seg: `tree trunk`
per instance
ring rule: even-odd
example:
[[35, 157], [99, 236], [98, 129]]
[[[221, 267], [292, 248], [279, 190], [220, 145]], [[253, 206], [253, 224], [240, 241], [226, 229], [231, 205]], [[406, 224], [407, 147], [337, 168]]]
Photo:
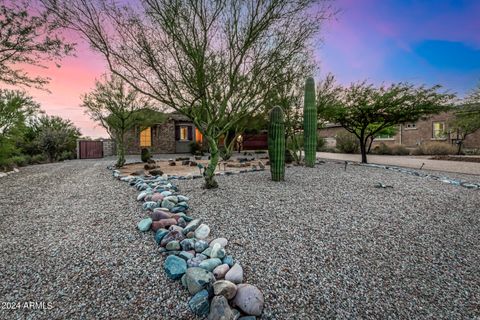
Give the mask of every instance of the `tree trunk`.
[[374, 137], [370, 137], [370, 140], [369, 145], [367, 151], [368, 155], [370, 153], [371, 149], [374, 139]]
[[361, 162], [363, 163], [367, 163], [367, 150], [366, 146], [367, 142], [363, 135], [363, 133], [360, 137], [360, 142], [361, 158], [362, 158]]
[[463, 144], [463, 140], [462, 140], [458, 142], [457, 145], [457, 155], [461, 155], [462, 146]]
[[219, 152], [217, 143], [213, 138], [207, 137], [205, 136], [206, 139], [209, 145], [210, 151], [210, 160], [208, 165], [204, 173], [205, 183], [204, 187], [207, 189], [217, 188], [218, 184], [215, 179], [215, 172], [219, 159]]
[[122, 167], [125, 163], [126, 162], [125, 157], [125, 147], [124, 138], [125, 137], [121, 136], [120, 137], [116, 139], [117, 144], [116, 149], [117, 147], [117, 158], [116, 167], [118, 168]]

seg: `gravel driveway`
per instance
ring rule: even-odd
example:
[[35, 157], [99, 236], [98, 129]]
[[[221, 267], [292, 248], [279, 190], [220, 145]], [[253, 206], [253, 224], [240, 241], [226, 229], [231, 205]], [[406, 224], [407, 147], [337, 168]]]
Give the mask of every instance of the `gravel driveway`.
[[[227, 249], [244, 267], [245, 281], [259, 287], [265, 295], [264, 319], [380, 318], [472, 318], [480, 316], [480, 192], [386, 170], [354, 166], [343, 171], [343, 164], [327, 163], [313, 169], [293, 167], [287, 170], [287, 182], [271, 183], [268, 171], [218, 178], [220, 189], [211, 192], [199, 189], [200, 181], [178, 181], [180, 191], [191, 198], [192, 216], [203, 217], [212, 229], [213, 236], [226, 236], [230, 241]], [[47, 310], [0, 310], [0, 319], [29, 318], [59, 319], [64, 318], [129, 318], [192, 319], [186, 303], [188, 296], [179, 283], [167, 279], [162, 268], [163, 258], [156, 251], [151, 234], [141, 234], [134, 228], [142, 215], [140, 205], [134, 201], [137, 192], [125, 183], [113, 179], [105, 168], [109, 161], [82, 161], [26, 167], [19, 173], [0, 180], [0, 303], [45, 302]], [[372, 186], [378, 182], [394, 185], [393, 189], [377, 189]]]
[[[79, 319], [95, 319], [99, 318], [118, 319], [152, 318], [165, 319], [192, 319], [187, 303], [188, 296], [179, 283], [167, 279], [162, 268], [163, 257], [157, 253], [151, 234], [140, 234], [136, 228], [136, 224], [142, 216], [141, 207], [135, 201], [136, 191], [124, 183], [113, 179], [106, 167], [111, 161], [79, 160], [62, 163], [25, 167], [19, 173], [0, 180], [0, 303], [0, 319]], [[35, 306], [23, 308], [24, 302], [38, 302], [37, 307], [53, 308], [49, 310], [35, 310]], [[11, 310], [11, 303], [21, 303], [21, 309]]]
[[[313, 169], [294, 167], [287, 170], [285, 183], [270, 182], [268, 172], [250, 173], [238, 176], [219, 178], [220, 190], [206, 192], [198, 189], [199, 181], [179, 183], [179, 187], [190, 197], [194, 216], [201, 216], [208, 222], [216, 234], [226, 236], [231, 242], [229, 250], [243, 265], [247, 282], [257, 285], [265, 293], [264, 319], [346, 319], [371, 318], [380, 319], [471, 318], [480, 317], [480, 191], [449, 185], [441, 182], [376, 168], [349, 166], [345, 173], [342, 164], [328, 162]], [[379, 189], [372, 187], [377, 182], [393, 185], [393, 188]]]

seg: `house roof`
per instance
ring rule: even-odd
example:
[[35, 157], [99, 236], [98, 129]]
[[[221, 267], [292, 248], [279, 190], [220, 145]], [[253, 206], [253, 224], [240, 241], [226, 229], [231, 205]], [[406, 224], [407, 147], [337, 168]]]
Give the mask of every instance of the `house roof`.
[[191, 122], [190, 118], [176, 111], [175, 112], [167, 113], [166, 116], [170, 119], [174, 120], [175, 121], [180, 121]]

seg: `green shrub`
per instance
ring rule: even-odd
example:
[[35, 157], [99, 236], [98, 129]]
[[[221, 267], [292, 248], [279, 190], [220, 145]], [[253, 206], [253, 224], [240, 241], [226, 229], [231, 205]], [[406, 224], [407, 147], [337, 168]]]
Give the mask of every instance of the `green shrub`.
[[408, 149], [402, 145], [394, 145], [390, 147], [384, 143], [381, 143], [381, 144], [373, 148], [372, 151], [373, 154], [382, 155], [409, 155], [410, 153]]
[[190, 142], [189, 147], [190, 147], [190, 151], [192, 155], [204, 155], [203, 150], [203, 145], [197, 142]]
[[458, 149], [454, 146], [448, 143], [442, 142], [427, 142], [429, 143], [422, 144], [415, 149], [413, 150], [412, 154], [417, 155], [445, 155], [456, 154], [457, 150]]
[[46, 162], [47, 159], [45, 155], [41, 154], [36, 154], [38, 155], [33, 155], [31, 158], [31, 164], [40, 164]]
[[58, 160], [58, 161], [71, 160], [76, 158], [76, 156], [73, 152], [69, 151], [64, 151], [59, 155]]
[[11, 158], [1, 158], [0, 161], [0, 172], [5, 171], [11, 171], [13, 168], [14, 164]]
[[12, 163], [19, 167], [22, 167], [28, 165], [30, 159], [27, 159], [26, 156], [20, 155], [16, 156], [14, 156], [10, 159]]
[[230, 159], [232, 155], [232, 152], [227, 152], [227, 150], [224, 146], [220, 146], [222, 147], [219, 147], [219, 154], [223, 161], [226, 161]]
[[147, 162], [152, 158], [152, 157], [150, 153], [149, 149], [145, 148], [142, 148], [141, 151], [141, 161], [146, 163]]
[[354, 134], [347, 132], [341, 132], [336, 135], [336, 147], [340, 152], [347, 153], [358, 153], [360, 148], [360, 145], [358, 139]]
[[326, 143], [325, 139], [319, 136], [317, 136], [317, 146], [316, 150], [319, 151], [320, 151], [325, 147]]

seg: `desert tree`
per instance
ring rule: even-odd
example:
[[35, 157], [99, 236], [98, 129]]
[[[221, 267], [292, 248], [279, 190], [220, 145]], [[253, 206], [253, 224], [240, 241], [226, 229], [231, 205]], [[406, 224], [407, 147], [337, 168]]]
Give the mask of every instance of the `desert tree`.
[[50, 11], [65, 20], [65, 26], [78, 31], [87, 39], [92, 47], [104, 55], [112, 72], [143, 94], [189, 117], [204, 137], [210, 151], [210, 162], [205, 171], [205, 186], [210, 189], [218, 186], [213, 176], [219, 159], [218, 143], [220, 138], [240, 121], [263, 107], [267, 96], [272, 89], [279, 84], [272, 81], [272, 77], [296, 56], [311, 47], [319, 32], [322, 21], [330, 16], [331, 10], [323, 1], [311, 0], [294, 1], [284, 0], [143, 0], [123, 6], [107, 0], [42, 0]]
[[[427, 87], [423, 86], [416, 86], [406, 83], [396, 83], [388, 86], [384, 85], [377, 87], [366, 82], [353, 83], [348, 87], [343, 88], [336, 85], [334, 79], [329, 79], [329, 84], [321, 83], [320, 87], [328, 86], [329, 88], [320, 92], [319, 106], [320, 116], [325, 120], [339, 124], [358, 138], [363, 163], [367, 163], [367, 156], [368, 142], [380, 132], [385, 129], [404, 122], [414, 122], [423, 117], [449, 110], [452, 105], [454, 95], [443, 92], [439, 92], [440, 86]], [[322, 97], [322, 92], [327, 92], [329, 97]]]
[[117, 159], [116, 166], [121, 168], [125, 163], [125, 152], [127, 140], [127, 133], [131, 130], [139, 126], [149, 126], [150, 124], [163, 121], [163, 117], [154, 111], [149, 98], [144, 96], [135, 89], [131, 88], [123, 79], [117, 76], [113, 76], [109, 77], [105, 76], [103, 81], [96, 81], [95, 89], [89, 93], [83, 96], [83, 107], [91, 119], [101, 124], [106, 130], [116, 144]]
[[457, 154], [461, 154], [463, 145], [466, 138], [470, 135], [480, 130], [480, 84], [475, 89], [465, 97], [461, 105], [457, 106], [453, 109], [454, 113], [454, 117], [449, 124], [451, 135], [455, 135], [457, 142]]
[[6, 84], [17, 86], [23, 86], [41, 88], [45, 89], [45, 85], [49, 82], [49, 78], [38, 76], [33, 76], [21, 68], [29, 65], [45, 68], [45, 61], [54, 61], [58, 64], [59, 60], [63, 57], [72, 53], [74, 48], [74, 44], [67, 42], [61, 34], [59, 20], [55, 15], [50, 14], [45, 10], [40, 9], [40, 4], [33, 0], [14, 1], [0, 0], [0, 81]]
[[28, 123], [34, 116], [40, 112], [40, 105], [24, 92], [17, 90], [0, 89], [0, 167], [4, 166], [8, 161], [8, 160], [17, 150], [16, 144], [20, 141], [23, 134], [27, 127]]

